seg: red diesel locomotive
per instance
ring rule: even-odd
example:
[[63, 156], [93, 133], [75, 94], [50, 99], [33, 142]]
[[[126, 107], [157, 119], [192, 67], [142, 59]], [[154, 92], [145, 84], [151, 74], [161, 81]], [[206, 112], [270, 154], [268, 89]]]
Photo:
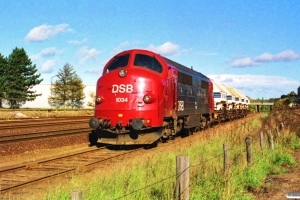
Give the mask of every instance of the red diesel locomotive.
[[105, 66], [103, 70], [103, 75], [98, 79], [96, 89], [95, 117], [91, 118], [89, 122], [90, 127], [96, 130], [98, 142], [108, 144], [128, 145], [135, 144], [151, 144], [160, 139], [172, 138], [185, 128], [204, 128], [210, 125], [213, 121], [214, 109], [213, 86], [211, 80], [202, 74], [155, 53], [147, 50], [134, 49], [119, 53], [110, 60]]

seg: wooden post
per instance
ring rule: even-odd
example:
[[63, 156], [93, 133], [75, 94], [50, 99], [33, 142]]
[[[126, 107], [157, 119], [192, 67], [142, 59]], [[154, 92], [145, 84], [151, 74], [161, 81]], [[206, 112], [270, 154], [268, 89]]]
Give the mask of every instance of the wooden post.
[[279, 127], [277, 125], [276, 130], [276, 131], [278, 138], [280, 136]]
[[269, 144], [271, 148], [271, 150], [274, 150], [274, 145], [273, 136], [270, 130], [267, 131]]
[[177, 156], [176, 159], [176, 198], [174, 199], [183, 200], [188, 200], [189, 198], [189, 157], [187, 156]]
[[264, 143], [263, 132], [260, 132], [260, 146], [263, 154], [264, 147]]
[[226, 142], [224, 145], [223, 143], [224, 158], [224, 172], [226, 177], [228, 176], [229, 170], [229, 166], [228, 151], [228, 145]]
[[83, 200], [84, 199], [84, 195], [82, 191], [78, 190], [72, 190], [71, 193], [71, 200]]
[[247, 136], [245, 140], [246, 144], [247, 160], [248, 165], [251, 165], [252, 163], [252, 138], [249, 136]]
[[280, 123], [280, 129], [283, 129], [284, 127], [284, 123], [282, 123], [284, 122]]

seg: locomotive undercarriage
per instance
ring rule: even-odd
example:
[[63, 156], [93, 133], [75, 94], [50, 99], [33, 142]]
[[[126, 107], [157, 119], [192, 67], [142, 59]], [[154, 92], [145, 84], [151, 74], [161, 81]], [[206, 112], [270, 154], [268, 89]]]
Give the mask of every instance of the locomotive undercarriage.
[[97, 135], [98, 141], [96, 142], [102, 143], [118, 145], [128, 145], [147, 144], [151, 144], [159, 140], [163, 142], [169, 139], [173, 139], [179, 135], [183, 136], [185, 135], [189, 135], [212, 126], [216, 124], [219, 124], [239, 118], [245, 117], [248, 111], [245, 109], [238, 109], [228, 110], [225, 109], [214, 112], [212, 116], [208, 115], [187, 115], [183, 116], [173, 117], [164, 118], [163, 125], [162, 127], [147, 127], [142, 119], [138, 119], [130, 120], [126, 126], [122, 126], [119, 122], [114, 126], [111, 125], [109, 120], [100, 120], [96, 118], [92, 118], [90, 121], [90, 127], [94, 128]]
[[164, 119], [163, 135], [162, 136], [161, 141], [164, 142], [168, 139], [173, 139], [177, 136], [187, 136], [192, 134], [201, 130], [203, 130], [211, 126], [210, 120], [208, 116], [196, 115], [193, 117], [197, 116], [196, 119], [198, 120], [191, 122], [191, 117], [192, 116], [188, 115], [186, 116], [180, 116], [176, 118], [172, 118], [172, 117]]
[[119, 145], [128, 145], [147, 144], [151, 144], [157, 140], [162, 137], [162, 127], [149, 127], [145, 126], [145, 124], [142, 119], [137, 118], [129, 121], [126, 126], [122, 126], [122, 123], [117, 123], [114, 127], [109, 120], [104, 120], [95, 118], [91, 118], [89, 123], [91, 128], [95, 128], [98, 140], [97, 142], [101, 143]]
[[207, 118], [207, 116], [197, 115], [197, 122], [191, 122], [191, 116], [184, 116], [164, 118], [163, 127], [146, 127], [142, 120], [133, 121], [129, 121], [127, 126], [123, 126], [119, 123], [114, 126], [110, 124], [109, 120], [100, 120], [96, 118], [92, 118], [90, 121], [90, 127], [94, 128], [97, 136], [97, 142], [101, 143], [117, 145], [130, 145], [147, 144], [151, 144], [159, 140], [163, 142], [169, 139], [173, 139], [179, 135], [183, 136], [187, 134], [191, 134], [194, 132], [205, 129], [210, 126], [210, 119]]

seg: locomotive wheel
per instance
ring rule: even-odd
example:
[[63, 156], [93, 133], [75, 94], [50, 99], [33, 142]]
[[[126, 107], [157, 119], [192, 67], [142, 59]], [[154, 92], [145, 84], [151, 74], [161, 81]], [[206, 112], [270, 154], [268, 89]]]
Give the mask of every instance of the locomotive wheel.
[[162, 137], [158, 140], [162, 143], [166, 143], [167, 142], [167, 138]]
[[187, 137], [191, 135], [192, 135], [192, 131], [191, 130], [187, 128], [184, 128], [182, 129], [180, 134], [182, 138]]

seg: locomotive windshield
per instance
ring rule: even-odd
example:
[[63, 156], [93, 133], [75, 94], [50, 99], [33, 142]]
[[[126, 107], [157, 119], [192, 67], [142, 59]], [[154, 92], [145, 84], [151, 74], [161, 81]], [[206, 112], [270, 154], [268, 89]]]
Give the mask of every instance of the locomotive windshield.
[[134, 61], [134, 65], [137, 66], [147, 68], [151, 70], [155, 71], [159, 73], [162, 73], [162, 66], [155, 58], [155, 57], [142, 54], [136, 54], [135, 57]]
[[116, 57], [115, 58], [112, 62], [111, 62], [109, 66], [107, 67], [106, 72], [107, 73], [118, 68], [127, 66], [128, 65], [129, 57], [131, 55], [127, 54], [122, 56]]

